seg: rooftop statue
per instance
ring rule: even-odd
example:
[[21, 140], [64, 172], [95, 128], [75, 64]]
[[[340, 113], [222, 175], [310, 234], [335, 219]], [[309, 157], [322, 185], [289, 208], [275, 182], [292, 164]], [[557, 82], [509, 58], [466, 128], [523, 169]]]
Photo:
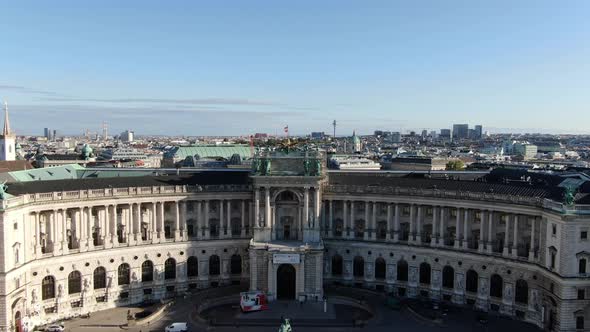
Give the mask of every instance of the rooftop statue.
[[574, 187], [568, 186], [565, 188], [564, 195], [564, 199], [563, 203], [568, 206], [570, 206], [574, 205], [575, 201], [576, 190]]
[[260, 174], [261, 168], [261, 160], [257, 158], [254, 158], [252, 162], [252, 170], [255, 175], [256, 175]]
[[267, 176], [271, 174], [271, 160], [269, 159], [264, 159], [264, 164], [263, 162], [264, 168], [264, 174], [262, 175], [267, 175]]
[[316, 159], [315, 162], [315, 174], [316, 176], [320, 176], [321, 174], [321, 167], [322, 167], [320, 159]]
[[309, 159], [305, 158], [303, 162], [304, 172], [304, 176], [308, 176], [311, 175], [311, 164]]
[[287, 139], [282, 141], [279, 146], [278, 149], [278, 151], [280, 151], [286, 154], [288, 154], [292, 151], [296, 149], [297, 145], [297, 142], [295, 141], [291, 141], [288, 137]]
[[7, 198], [7, 190], [6, 181], [5, 181], [0, 184], [0, 200], [3, 200]]

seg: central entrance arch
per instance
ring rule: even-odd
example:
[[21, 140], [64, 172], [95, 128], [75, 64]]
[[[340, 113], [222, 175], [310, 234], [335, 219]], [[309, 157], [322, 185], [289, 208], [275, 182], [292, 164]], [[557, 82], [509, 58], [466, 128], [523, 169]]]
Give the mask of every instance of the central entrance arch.
[[294, 267], [290, 264], [281, 264], [277, 270], [277, 299], [282, 300], [291, 300], [295, 299], [296, 287], [296, 272]]

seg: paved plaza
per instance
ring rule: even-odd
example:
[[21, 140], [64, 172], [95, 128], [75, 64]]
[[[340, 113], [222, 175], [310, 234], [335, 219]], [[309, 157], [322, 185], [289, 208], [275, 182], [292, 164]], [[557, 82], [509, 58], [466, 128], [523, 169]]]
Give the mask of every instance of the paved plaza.
[[[142, 309], [121, 307], [93, 313], [90, 318], [77, 318], [65, 322], [66, 331], [93, 332], [91, 331], [106, 332], [122, 331], [139, 332], [164, 331], [165, 326], [173, 322], [188, 321], [191, 326], [191, 331], [217, 331], [221, 332], [230, 331], [277, 331], [279, 324], [280, 317], [290, 318], [294, 320], [294, 331], [392, 331], [392, 327], [397, 331], [427, 332], [434, 331], [500, 331], [500, 330], [525, 332], [541, 331], [536, 327], [530, 324], [508, 318], [490, 315], [488, 323], [483, 325], [477, 321], [478, 314], [472, 310], [454, 307], [444, 317], [442, 324], [435, 324], [412, 313], [405, 308], [398, 311], [387, 308], [384, 304], [382, 297], [368, 294], [365, 303], [374, 310], [374, 316], [363, 326], [352, 326], [341, 322], [351, 322], [353, 318], [351, 308], [332, 304], [328, 305], [328, 313], [324, 314], [321, 302], [302, 306], [295, 302], [272, 302], [269, 311], [263, 313], [241, 314], [235, 305], [226, 305], [216, 309], [208, 310], [208, 315], [217, 315], [217, 321], [239, 318], [243, 321], [252, 321], [269, 319], [278, 321], [276, 325], [266, 323], [261, 326], [232, 325], [226, 326], [208, 326], [201, 320], [195, 319], [196, 306], [204, 299], [198, 295], [176, 299], [173, 305], [157, 320], [147, 325], [126, 328], [126, 317], [129, 310], [133, 313]], [[322, 327], [308, 325], [315, 319], [321, 323]], [[297, 320], [308, 323], [303, 326], [297, 326]], [[331, 326], [325, 322], [340, 322]]]

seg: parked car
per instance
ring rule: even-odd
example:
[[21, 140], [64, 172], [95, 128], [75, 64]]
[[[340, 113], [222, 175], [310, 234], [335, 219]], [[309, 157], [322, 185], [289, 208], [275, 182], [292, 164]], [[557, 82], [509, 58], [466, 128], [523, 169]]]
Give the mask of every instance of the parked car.
[[188, 323], [184, 322], [175, 322], [165, 328], [165, 332], [188, 332]]
[[44, 331], [47, 332], [64, 332], [65, 329], [64, 328], [62, 325], [58, 325], [54, 324], [46, 327]]

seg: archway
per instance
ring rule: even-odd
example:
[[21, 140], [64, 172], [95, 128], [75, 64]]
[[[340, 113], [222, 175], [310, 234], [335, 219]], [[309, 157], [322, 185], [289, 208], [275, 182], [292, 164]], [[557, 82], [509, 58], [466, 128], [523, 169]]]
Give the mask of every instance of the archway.
[[281, 264], [277, 270], [277, 299], [281, 300], [282, 299], [290, 300], [295, 299], [296, 291], [296, 273], [295, 269], [292, 265], [288, 264]]
[[18, 310], [15, 314], [14, 318], [14, 322], [15, 330], [17, 332], [21, 332], [23, 331], [22, 327], [21, 316], [21, 312], [19, 311]]

